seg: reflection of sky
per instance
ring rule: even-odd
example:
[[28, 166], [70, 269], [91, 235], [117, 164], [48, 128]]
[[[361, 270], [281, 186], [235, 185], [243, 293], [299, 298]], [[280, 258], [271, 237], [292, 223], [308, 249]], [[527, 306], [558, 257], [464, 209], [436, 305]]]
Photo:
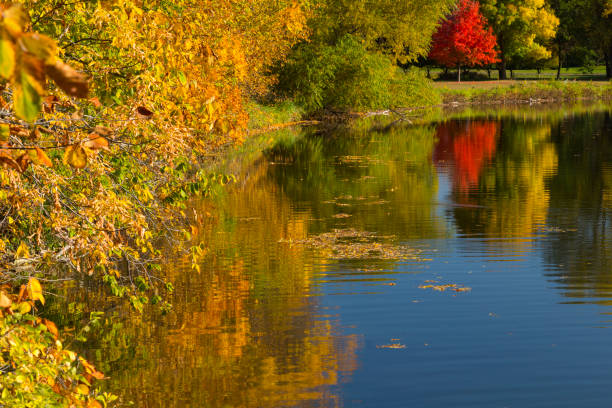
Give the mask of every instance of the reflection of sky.
[[455, 232], [455, 227], [452, 219], [452, 215], [448, 213], [448, 208], [445, 204], [454, 204], [452, 196], [452, 166], [448, 164], [443, 165], [439, 164], [436, 166], [437, 172], [438, 188], [435, 201], [441, 204], [436, 206], [435, 210], [435, 217], [441, 220], [445, 220], [447, 225], [447, 231], [451, 231]]
[[[368, 274], [342, 263], [327, 271], [320, 299], [321, 307], [335, 312], [344, 333], [356, 334], [363, 337], [363, 348], [359, 353], [360, 369], [339, 389], [346, 407], [608, 407], [612, 378], [612, 319], [599, 313], [612, 311], [601, 305], [589, 304], [567, 304], [568, 299], [549, 275], [563, 275], [565, 266], [551, 262], [550, 253], [555, 241], [570, 237], [553, 230], [557, 225], [545, 225], [545, 230], [528, 237], [504, 237], [503, 231], [495, 236], [457, 235], [453, 218], [453, 163], [439, 161], [436, 165], [438, 181], [434, 216], [448, 224], [446, 239], [415, 240], [403, 243], [426, 249], [424, 255], [430, 261], [401, 263], [387, 272], [385, 281], [376, 285], [364, 281]], [[438, 292], [418, 287], [432, 279], [442, 284], [456, 284], [473, 288], [469, 293]], [[406, 348], [388, 349], [376, 347], [396, 343]], [[550, 202], [550, 211], [568, 203]]]
[[[321, 287], [324, 296], [319, 297], [320, 306], [334, 313], [344, 334], [356, 334], [363, 338], [363, 347], [359, 352], [359, 368], [340, 389], [345, 406], [358, 407], [402, 407], [581, 406], [582, 401], [598, 402], [593, 395], [605, 396], [612, 381], [612, 347], [612, 332], [600, 330], [601, 320], [595, 305], [566, 305], [560, 293], [552, 289], [541, 273], [545, 268], [540, 250], [531, 249], [515, 260], [512, 254], [498, 255], [481, 238], [456, 238], [423, 241], [418, 243], [429, 248], [425, 255], [432, 261], [400, 264], [387, 278], [394, 286], [376, 285], [358, 281], [364, 274], [341, 265], [325, 277], [329, 282]], [[458, 284], [473, 288], [470, 293], [435, 292], [418, 288], [427, 280]], [[401, 343], [405, 349], [381, 349], [376, 346]], [[329, 278], [335, 271], [344, 275], [335, 280]]]

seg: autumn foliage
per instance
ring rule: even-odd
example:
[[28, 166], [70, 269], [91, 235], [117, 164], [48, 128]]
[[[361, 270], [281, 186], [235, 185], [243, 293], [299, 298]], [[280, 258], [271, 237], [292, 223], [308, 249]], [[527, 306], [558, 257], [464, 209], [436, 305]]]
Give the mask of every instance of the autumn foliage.
[[493, 121], [472, 121], [468, 123], [456, 122], [449, 122], [440, 125], [437, 130], [438, 143], [435, 150], [435, 160], [439, 162], [454, 162], [453, 180], [454, 188], [460, 191], [476, 186], [480, 179], [481, 173], [487, 164], [494, 156], [500, 131], [498, 123]]
[[429, 57], [445, 67], [458, 67], [458, 80], [460, 80], [461, 67], [480, 66], [498, 62], [496, 47], [497, 41], [490, 28], [486, 28], [487, 22], [480, 12], [478, 3], [473, 0], [461, 0], [453, 14], [444, 21], [434, 35], [432, 41], [432, 46]]
[[[63, 334], [39, 318], [33, 302], [41, 298], [23, 295], [20, 285], [38, 278], [71, 279], [99, 279], [113, 296], [125, 298], [140, 312], [148, 304], [160, 305], [163, 312], [170, 309], [165, 298], [173, 287], [161, 274], [159, 243], [164, 241], [189, 246], [190, 235], [197, 230], [201, 219], [185, 211], [188, 198], [207, 195], [218, 185], [229, 182], [232, 178], [210, 171], [210, 158], [232, 145], [240, 143], [246, 132], [247, 117], [243, 101], [252, 95], [264, 93], [275, 78], [264, 75], [266, 67], [284, 56], [295, 42], [305, 38], [307, 10], [299, 0], [239, 0], [66, 2], [61, 0], [29, 0], [20, 5], [6, 5], [0, 8], [0, 275], [0, 300], [0, 383], [1, 402], [17, 407], [78, 406], [96, 407], [113, 399], [96, 393], [91, 381], [93, 366], [55, 341]], [[190, 248], [195, 273], [205, 249], [200, 246]], [[37, 355], [31, 355], [32, 338], [37, 340]]]

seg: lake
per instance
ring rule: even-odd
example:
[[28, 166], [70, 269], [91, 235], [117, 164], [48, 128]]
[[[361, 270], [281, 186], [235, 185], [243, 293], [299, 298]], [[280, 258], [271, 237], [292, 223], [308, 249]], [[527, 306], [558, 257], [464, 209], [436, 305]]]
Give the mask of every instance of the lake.
[[325, 130], [288, 131], [257, 163], [243, 170], [235, 183], [216, 199], [194, 203], [190, 211], [201, 221], [193, 242], [205, 242], [208, 252], [199, 273], [191, 268], [189, 255], [169, 248], [164, 270], [176, 284], [170, 314], [117, 312], [85, 350], [109, 377], [104, 387], [143, 407], [608, 407], [612, 386], [612, 109], [601, 107], [522, 107], [504, 112], [494, 106], [485, 112], [443, 113], [436, 121], [422, 126], [375, 117]]

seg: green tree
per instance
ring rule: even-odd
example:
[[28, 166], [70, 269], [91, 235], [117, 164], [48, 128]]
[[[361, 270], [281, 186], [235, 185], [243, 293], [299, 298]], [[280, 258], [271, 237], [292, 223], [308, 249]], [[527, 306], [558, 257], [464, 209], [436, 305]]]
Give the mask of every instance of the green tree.
[[593, 52], [604, 58], [607, 69], [607, 77], [612, 79], [612, 1], [608, 0], [552, 0], [551, 5], [555, 13], [559, 17], [560, 23], [555, 40], [556, 48], [559, 57], [558, 78], [560, 72], [561, 64], [566, 54], [577, 49]]
[[450, 12], [457, 0], [442, 0], [434, 2], [427, 0], [382, 0], [378, 1], [362, 0], [319, 0], [318, 11], [310, 22], [313, 32], [313, 40], [317, 42], [334, 45], [347, 34], [355, 35], [363, 40], [368, 48], [394, 55], [402, 61], [412, 61], [418, 57], [428, 55], [430, 39], [444, 16]]
[[550, 50], [546, 48], [546, 43], [554, 37], [560, 21], [554, 14], [545, 0], [480, 0], [482, 13], [484, 14], [497, 37], [500, 51], [499, 79], [507, 79], [506, 70], [508, 63], [513, 59], [535, 60], [548, 59], [551, 55]]
[[587, 41], [586, 45], [601, 52], [605, 59], [607, 78], [612, 78], [612, 2], [609, 0], [587, 0], [579, 1], [577, 6], [582, 10], [582, 15], [580, 20], [581, 24], [578, 27], [578, 33], [588, 33], [587, 37], [582, 36]]
[[[286, 62], [272, 70], [279, 76], [278, 94], [295, 98], [309, 111], [325, 108], [346, 109], [378, 109], [393, 106], [406, 106], [410, 98], [426, 94], [433, 94], [428, 88], [428, 81], [414, 73], [403, 77], [395, 62], [414, 62], [418, 57], [427, 55], [432, 35], [444, 17], [452, 10], [457, 0], [442, 0], [435, 2], [427, 0], [382, 0], [378, 1], [362, 0], [315, 0], [308, 26], [311, 33], [310, 38], [294, 47]], [[426, 97], [428, 104], [433, 98]]]

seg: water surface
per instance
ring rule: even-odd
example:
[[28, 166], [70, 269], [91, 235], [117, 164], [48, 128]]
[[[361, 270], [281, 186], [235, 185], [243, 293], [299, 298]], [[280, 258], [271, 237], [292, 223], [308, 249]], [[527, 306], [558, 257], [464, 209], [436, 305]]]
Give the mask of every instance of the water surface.
[[290, 137], [268, 151], [258, 165], [250, 167], [230, 190], [216, 201], [195, 203], [193, 209], [204, 222], [196, 239], [206, 242], [209, 251], [200, 273], [191, 269], [187, 255], [168, 258], [166, 268], [176, 287], [173, 312], [166, 316], [151, 314], [120, 320], [88, 350], [94, 360], [108, 361], [102, 367], [111, 377], [105, 387], [144, 407], [609, 407], [612, 387], [612, 239], [612, 116], [608, 109], [523, 110], [513, 114], [477, 115], [420, 126], [381, 120], [364, 121], [325, 132], [313, 130], [299, 138]]

